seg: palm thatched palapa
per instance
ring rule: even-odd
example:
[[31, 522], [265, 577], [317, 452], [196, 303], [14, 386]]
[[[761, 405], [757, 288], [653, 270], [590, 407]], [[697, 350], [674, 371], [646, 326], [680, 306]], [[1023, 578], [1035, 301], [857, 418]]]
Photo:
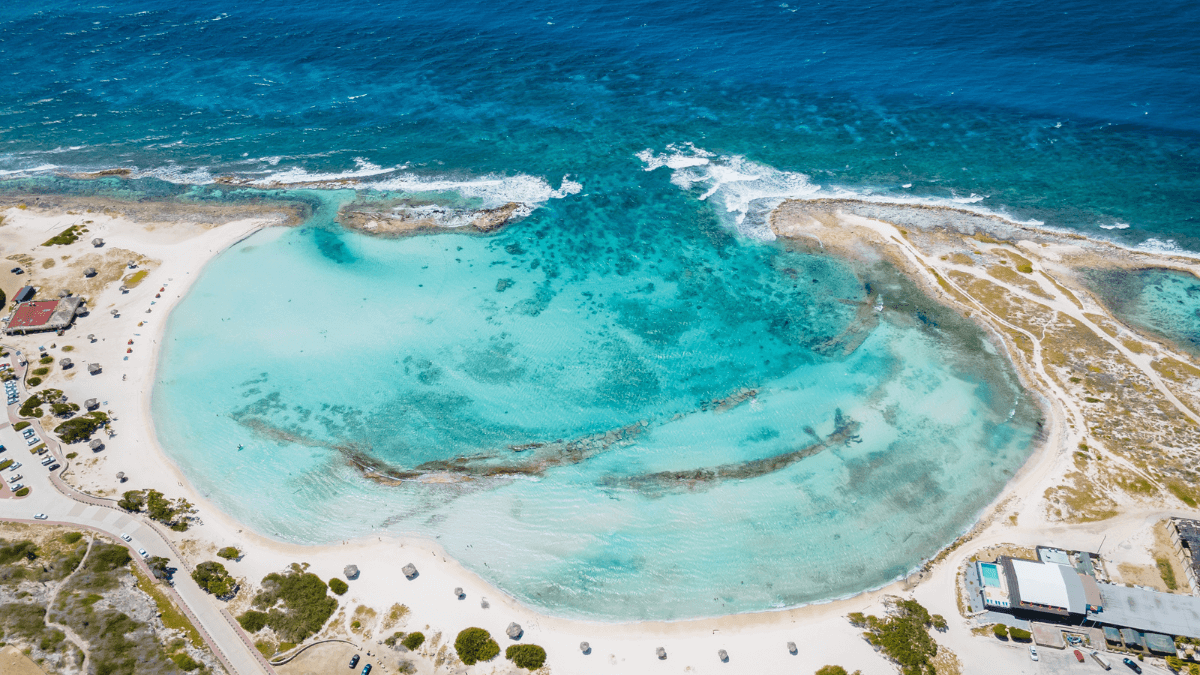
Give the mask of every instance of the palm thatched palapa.
[[729, 658], [728, 653], [725, 649], [719, 649], [718, 654], [719, 660], [723, 662], [728, 662]]
[[588, 642], [584, 641], [579, 644], [580, 649], [583, 654], [589, 654], [591, 650], [590, 644]]
[[88, 333], [87, 338], [90, 342], [94, 342], [95, 338], [94, 334], [89, 334]]
[[85, 400], [84, 405], [85, 408], [90, 411], [96, 409], [98, 406], [98, 399], [92, 398]]
[[124, 285], [119, 286], [119, 291], [124, 294], [124, 293], [128, 293], [129, 289]]
[[59, 361], [60, 366], [64, 369], [68, 369], [72, 367], [73, 363], [70, 358], [64, 358]]
[[89, 448], [93, 451], [97, 451], [101, 449], [104, 445], [102, 441], [98, 439], [95, 439], [89, 442]]
[[464, 589], [460, 587], [456, 587], [454, 590], [455, 597], [461, 600], [465, 597]]
[[102, 369], [99, 363], [90, 363], [88, 366], [88, 370], [91, 375], [98, 374]]
[[662, 647], [658, 647], [656, 650], [656, 655], [659, 660], [666, 660], [667, 656], [666, 650]]
[[512, 621], [506, 629], [506, 633], [511, 640], [518, 640], [523, 634], [523, 628], [518, 624]]
[[344, 569], [344, 574], [347, 579], [352, 580], [357, 579], [360, 573], [359, 569], [356, 565], [350, 564], [352, 565], [347, 565]]
[[58, 292], [58, 297], [63, 298], [71, 296], [72, 292], [68, 289], [63, 289]]
[[96, 275], [96, 269], [91, 267], [85, 269], [83, 273], [85, 277], [92, 277]]
[[798, 652], [797, 646], [795, 642], [789, 641], [787, 644], [787, 649], [792, 655], [796, 655]]
[[103, 238], [94, 238], [92, 241], [92, 245], [95, 247], [99, 247], [103, 246], [104, 242]]
[[123, 483], [126, 481], [126, 477], [124, 473], [125, 472], [119, 472], [115, 475], [119, 482]]
[[110, 310], [110, 314], [115, 317], [119, 315], [119, 310], [115, 308]]
[[418, 569], [411, 563], [407, 563], [402, 569], [403, 573], [408, 580], [412, 580], [418, 576]]

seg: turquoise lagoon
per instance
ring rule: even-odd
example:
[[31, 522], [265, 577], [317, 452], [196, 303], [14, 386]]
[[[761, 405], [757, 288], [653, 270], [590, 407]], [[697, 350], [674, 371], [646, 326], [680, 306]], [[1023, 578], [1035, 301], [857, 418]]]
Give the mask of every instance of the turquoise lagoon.
[[1137, 270], [1092, 270], [1084, 275], [1085, 281], [1118, 318], [1134, 327], [1169, 340], [1193, 356], [1200, 356], [1200, 279], [1190, 273], [1162, 268], [1149, 268]]
[[[589, 197], [582, 194], [546, 205], [524, 221], [489, 236], [449, 233], [387, 240], [346, 231], [331, 223], [329, 204], [304, 227], [263, 230], [213, 260], [168, 321], [153, 398], [156, 427], [164, 448], [205, 496], [256, 531], [288, 542], [319, 543], [386, 533], [434, 538], [462, 563], [508, 593], [554, 615], [610, 620], [673, 619], [780, 608], [854, 593], [901, 576], [964, 530], [1024, 461], [1039, 415], [1007, 366], [972, 324], [929, 301], [887, 266], [864, 267], [737, 236], [698, 202], [670, 222], [573, 217]], [[372, 480], [363, 469], [401, 480]]]

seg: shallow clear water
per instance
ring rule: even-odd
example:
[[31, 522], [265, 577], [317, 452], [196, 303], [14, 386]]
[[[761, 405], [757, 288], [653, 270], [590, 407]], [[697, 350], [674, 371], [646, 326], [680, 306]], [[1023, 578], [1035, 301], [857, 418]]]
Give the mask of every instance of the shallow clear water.
[[1155, 268], [1139, 270], [1098, 270], [1088, 273], [1084, 278], [1118, 318], [1137, 328], [1162, 336], [1194, 356], [1200, 356], [1200, 280], [1190, 274], [1173, 270]]
[[[562, 200], [498, 234], [485, 237], [453, 234], [382, 240], [319, 225], [258, 233], [216, 260], [171, 317], [153, 400], [161, 440], [204, 494], [259, 531], [293, 541], [324, 542], [382, 531], [434, 536], [457, 558], [501, 588], [553, 614], [612, 619], [669, 619], [780, 607], [855, 592], [901, 575], [958, 533], [1023, 462], [1037, 415], [1005, 365], [969, 323], [931, 304], [885, 267], [855, 271], [841, 262], [735, 236], [700, 205], [665, 228], [648, 217], [655, 205], [631, 203], [621, 222], [581, 218], [564, 227], [572, 200]], [[362, 477], [362, 465], [406, 481], [383, 486]], [[434, 483], [448, 468], [466, 482]]]

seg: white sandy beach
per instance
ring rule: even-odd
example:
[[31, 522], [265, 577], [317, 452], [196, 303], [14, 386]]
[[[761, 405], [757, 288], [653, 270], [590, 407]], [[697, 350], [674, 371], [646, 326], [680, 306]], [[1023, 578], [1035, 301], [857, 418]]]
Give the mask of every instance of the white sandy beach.
[[[1137, 508], [1118, 518], [1082, 526], [1048, 522], [1039, 496], [1061, 476], [1080, 434], [1070, 428], [1079, 418], [1066, 394], [1048, 402], [1050, 436], [984, 514], [1003, 504], [1001, 516], [988, 518], [969, 543], [948, 554], [911, 592], [901, 582], [854, 598], [788, 610], [674, 622], [601, 623], [553, 618], [531, 610], [446, 557], [436, 543], [415, 539], [362, 539], [331, 546], [295, 546], [257, 535], [224, 514], [198, 494], [159, 446], [150, 411], [157, 349], [168, 314], [213, 257], [260, 228], [281, 223], [282, 216], [239, 219], [214, 227], [183, 223], [153, 223], [97, 213], [68, 214], [11, 208], [4, 212], [5, 223], [0, 230], [0, 255], [79, 256], [126, 248], [158, 262], [143, 282], [124, 295], [113, 282], [89, 299], [92, 310], [61, 338], [46, 334], [7, 338], [3, 342], [32, 354], [43, 344], [57, 360], [68, 343], [75, 364], [100, 363], [105, 369], [95, 377], [79, 366], [65, 374], [55, 365], [46, 385], [63, 390], [72, 402], [97, 397], [112, 415], [116, 433], [94, 457], [82, 444], [66, 480], [91, 493], [115, 498], [123, 490], [154, 488], [197, 505], [202, 523], [173, 537], [191, 565], [214, 558], [215, 549], [232, 544], [247, 552], [243, 559], [226, 565], [250, 585], [293, 562], [308, 563], [321, 578], [341, 577], [343, 566], [354, 563], [362, 571], [341, 601], [336, 632], [388, 657], [375, 667], [388, 673], [400, 655], [376, 644], [385, 634], [368, 624], [369, 639], [349, 631], [350, 616], [358, 605], [371, 607], [379, 618], [398, 602], [411, 612], [395, 630], [421, 630], [432, 639], [420, 650], [432, 658], [420, 661], [419, 672], [434, 672], [435, 633], [445, 645], [463, 628], [478, 625], [490, 631], [502, 648], [513, 643], [503, 633], [513, 620], [525, 629], [521, 642], [540, 644], [547, 650], [549, 667], [556, 673], [810, 673], [829, 663], [870, 675], [896, 672], [844, 617], [851, 612], [879, 613], [887, 593], [912, 597], [949, 620], [949, 630], [934, 637], [960, 657], [964, 673], [1035, 673], [1025, 647], [973, 636], [957, 607], [955, 580], [960, 563], [982, 547], [1002, 543], [1034, 546], [1045, 542], [1136, 559], [1142, 550], [1121, 549], [1152, 523], [1168, 515], [1190, 515], [1185, 511]], [[37, 250], [37, 244], [69, 225], [94, 220], [84, 238], [68, 246]], [[50, 290], [69, 282], [69, 261], [60, 261], [54, 268], [36, 270], [34, 281]], [[470, 673], [506, 672], [512, 666], [501, 660], [462, 669]], [[882, 236], [903, 240], [890, 224], [855, 222], [874, 229]], [[408, 582], [399, 569], [411, 561], [421, 574]], [[233, 611], [244, 609], [249, 593], [244, 590], [234, 602]], [[104, 248], [92, 249], [91, 237], [104, 237]], [[653, 655], [660, 645], [669, 656], [662, 662]], [[729, 663], [718, 661], [717, 650], [728, 650]], [[795, 657], [785, 647], [790, 640], [800, 647]], [[580, 653], [581, 641], [590, 642], [592, 654]], [[463, 601], [452, 596], [454, 587], [465, 589]], [[1080, 312], [1059, 299], [1062, 311]], [[124, 472], [129, 481], [119, 484], [116, 473]]]

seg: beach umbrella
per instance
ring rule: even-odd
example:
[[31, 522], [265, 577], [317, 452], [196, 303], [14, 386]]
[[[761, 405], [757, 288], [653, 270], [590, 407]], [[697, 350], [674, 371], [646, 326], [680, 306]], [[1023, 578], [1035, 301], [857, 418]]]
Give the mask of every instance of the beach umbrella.
[[115, 309], [111, 309], [113, 310], [110, 310], [110, 314], [115, 317], [119, 315], [119, 310]]
[[356, 565], [350, 564], [352, 565], [347, 565], [344, 569], [344, 574], [347, 579], [353, 580], [359, 577], [360, 572]]
[[667, 656], [666, 650], [662, 647], [658, 647], [656, 650], [656, 655], [659, 660], [666, 660]]
[[580, 649], [583, 654], [587, 654], [591, 652], [590, 643], [584, 641], [579, 644]]
[[64, 369], [68, 369], [73, 365], [71, 358], [64, 358], [59, 361], [60, 365]]
[[96, 269], [90, 267], [85, 269], [83, 273], [85, 277], [91, 277], [96, 275]]
[[95, 238], [91, 241], [94, 247], [99, 247], [103, 246], [104, 242], [105, 241], [101, 238]]
[[137, 265], [136, 261], [131, 260], [127, 262], [127, 264], [128, 268], [132, 269], [137, 267]]
[[120, 482], [125, 482], [126, 478], [124, 472], [117, 472], [116, 477], [119, 481]]
[[94, 342], [95, 340], [95, 338], [94, 334], [89, 334], [88, 333], [87, 338], [90, 342]]
[[487, 609], [491, 606], [486, 598], [486, 597], [481, 597], [481, 601], [480, 605], [482, 609]]
[[797, 646], [795, 642], [789, 641], [787, 644], [787, 649], [792, 655], [796, 655], [798, 652]]
[[405, 575], [407, 579], [412, 580], [418, 576], [418, 569], [411, 563], [407, 563], [402, 569], [403, 574]]
[[100, 450], [103, 446], [103, 442], [99, 439], [95, 439], [89, 442], [89, 447], [92, 451], [96, 451]]
[[517, 640], [523, 635], [523, 630], [519, 624], [513, 622], [506, 628], [506, 633], [510, 639]]
[[88, 410], [93, 410], [98, 407], [98, 400], [94, 398], [91, 398], [84, 401], [84, 407]]
[[721, 649], [717, 651], [720, 661], [724, 662], [728, 662], [729, 659], [727, 651], [725, 649]]
[[129, 289], [124, 285], [119, 286], [119, 291], [122, 293], [127, 293]]
[[100, 372], [101, 368], [100, 364], [96, 363], [92, 363], [88, 365], [88, 369], [90, 374], [94, 375]]
[[456, 587], [454, 590], [455, 597], [459, 599], [463, 599], [465, 595], [464, 590], [460, 587]]

